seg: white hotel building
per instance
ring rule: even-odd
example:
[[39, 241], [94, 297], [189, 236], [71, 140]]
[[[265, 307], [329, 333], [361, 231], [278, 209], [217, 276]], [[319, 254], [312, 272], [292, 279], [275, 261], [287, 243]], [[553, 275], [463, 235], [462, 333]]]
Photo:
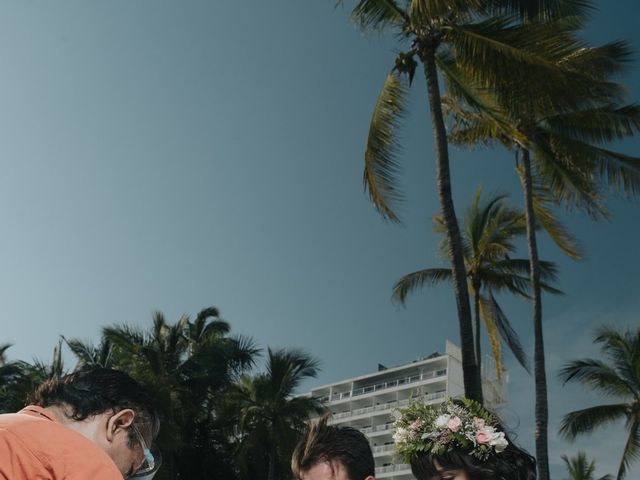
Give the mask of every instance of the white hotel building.
[[[363, 432], [369, 439], [375, 460], [377, 479], [406, 480], [413, 479], [409, 465], [403, 463], [394, 452], [392, 411], [397, 408], [407, 406], [411, 398], [418, 399], [433, 403], [440, 403], [447, 397], [461, 396], [464, 391], [461, 357], [459, 348], [447, 340], [445, 354], [435, 353], [412, 362], [391, 368], [380, 366], [377, 372], [314, 388], [308, 394], [321, 400], [333, 413], [331, 424], [355, 427]], [[499, 384], [493, 380], [484, 379], [485, 402], [495, 408], [504, 401], [504, 395]]]

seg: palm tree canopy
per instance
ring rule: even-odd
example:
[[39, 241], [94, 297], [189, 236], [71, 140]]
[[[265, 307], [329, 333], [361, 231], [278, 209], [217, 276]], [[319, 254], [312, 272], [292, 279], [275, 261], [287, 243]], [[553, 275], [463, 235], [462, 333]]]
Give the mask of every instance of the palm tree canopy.
[[566, 365], [560, 372], [560, 377], [565, 383], [577, 382], [606, 396], [616, 399], [616, 403], [599, 405], [568, 413], [562, 420], [560, 434], [571, 440], [582, 434], [588, 434], [599, 427], [624, 419], [629, 434], [623, 452], [617, 476], [618, 480], [623, 479], [631, 463], [640, 458], [640, 330], [622, 332], [610, 327], [604, 327], [596, 332], [594, 343], [600, 344], [604, 360], [587, 358], [573, 361]]
[[[595, 461], [589, 461], [584, 452], [580, 452], [575, 456], [570, 458], [564, 455], [560, 456], [565, 463], [570, 477], [566, 480], [594, 480], [595, 466]], [[613, 480], [612, 476], [607, 474], [597, 479], [598, 480]]]
[[163, 425], [157, 442], [163, 452], [165, 467], [157, 474], [162, 478], [175, 478], [176, 470], [191, 478], [207, 478], [214, 473], [227, 478], [232, 472], [230, 445], [225, 433], [229, 419], [220, 414], [222, 399], [238, 377], [252, 367], [259, 350], [251, 338], [231, 335], [229, 324], [220, 318], [218, 310], [213, 306], [200, 311], [193, 321], [185, 314], [174, 323], [168, 322], [162, 312], [154, 312], [152, 325], [147, 331], [125, 325], [116, 325], [103, 329], [103, 341], [112, 344], [112, 360], [114, 367], [127, 371], [150, 391], [163, 417]]
[[[500, 350], [500, 338], [507, 344], [523, 367], [528, 370], [528, 361], [515, 331], [495, 298], [494, 293], [505, 291], [529, 299], [529, 262], [525, 259], [511, 258], [516, 249], [515, 240], [524, 234], [525, 229], [524, 214], [508, 205], [504, 194], [493, 194], [483, 199], [481, 189], [478, 189], [462, 220], [463, 247], [470, 288], [473, 293], [479, 296], [481, 316], [488, 334], [494, 357], [499, 373], [503, 367]], [[409, 294], [424, 286], [429, 286], [444, 282], [450, 282], [452, 277], [451, 270], [447, 268], [431, 268], [410, 273], [402, 277], [394, 286], [392, 299], [404, 305]], [[440, 216], [436, 216], [434, 220], [435, 231], [443, 236], [439, 249], [441, 256], [446, 259], [450, 248], [444, 234], [444, 225]], [[541, 277], [548, 283], [556, 279], [556, 266], [551, 262], [541, 261]], [[551, 293], [562, 293], [545, 282], [542, 287]]]
[[[361, 0], [356, 2], [352, 12], [352, 20], [364, 29], [394, 28], [406, 42], [407, 50], [399, 54], [383, 86], [372, 115], [365, 157], [364, 183], [373, 203], [384, 218], [399, 222], [396, 207], [403, 197], [397, 178], [399, 167], [397, 156], [399, 152], [398, 130], [406, 110], [406, 90], [412, 79], [416, 68], [415, 56], [422, 59], [425, 49], [438, 51], [437, 62], [449, 89], [455, 88], [458, 94], [469, 87], [473, 90], [488, 90], [501, 99], [502, 104], [523, 112], [547, 112], [551, 109], [571, 110], [592, 96], [594, 91], [612, 101], [622, 95], [621, 88], [602, 79], [598, 83], [593, 80], [617, 69], [629, 58], [629, 48], [622, 41], [601, 48], [598, 55], [577, 38], [576, 29], [583, 25], [591, 10], [591, 2], [559, 0], [537, 1], [443, 0]], [[587, 75], [585, 66], [588, 61], [590, 67]], [[518, 85], [527, 85], [524, 92]]]
[[304, 380], [315, 377], [318, 372], [318, 362], [307, 354], [299, 350], [276, 350], [268, 349], [265, 372], [253, 376], [243, 375], [228, 396], [227, 400], [231, 415], [237, 415], [237, 456], [243, 478], [285, 479], [290, 477], [289, 465], [293, 449], [311, 414], [323, 412], [323, 407], [313, 397], [295, 396], [296, 390]]

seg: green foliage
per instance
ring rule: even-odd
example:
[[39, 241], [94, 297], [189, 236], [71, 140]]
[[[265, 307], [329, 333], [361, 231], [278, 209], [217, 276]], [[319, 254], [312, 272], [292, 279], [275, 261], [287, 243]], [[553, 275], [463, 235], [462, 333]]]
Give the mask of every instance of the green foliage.
[[[584, 452], [580, 452], [575, 456], [570, 458], [565, 455], [560, 456], [565, 463], [570, 477], [566, 480], [594, 480], [595, 466], [595, 461], [589, 461]], [[608, 474], [596, 479], [599, 480], [613, 480], [613, 476]]]
[[[501, 341], [507, 344], [520, 364], [528, 370], [528, 361], [517, 335], [510, 322], [495, 298], [495, 293], [506, 292], [528, 299], [530, 285], [528, 260], [511, 257], [516, 252], [515, 240], [523, 236], [525, 229], [524, 214], [508, 205], [504, 195], [495, 194], [483, 199], [479, 188], [462, 221], [463, 247], [468, 278], [469, 288], [479, 305], [480, 319], [476, 319], [476, 325], [482, 320], [487, 333], [499, 376], [502, 371], [502, 361]], [[431, 268], [410, 273], [401, 278], [394, 286], [393, 299], [404, 305], [409, 294], [423, 287], [451, 281], [451, 270], [446, 268]], [[547, 284], [556, 279], [556, 269], [554, 263], [541, 261], [541, 270], [544, 281], [543, 288], [551, 293], [562, 293]], [[448, 258], [450, 250], [449, 244], [444, 234], [444, 225], [441, 217], [437, 216], [434, 220], [436, 232], [443, 236], [439, 249], [442, 257]]]
[[402, 199], [402, 195], [397, 191], [397, 175], [399, 168], [397, 157], [400, 147], [396, 133], [400, 125], [400, 121], [406, 106], [406, 88], [399, 73], [392, 73], [388, 75], [375, 106], [371, 121], [365, 154], [365, 165], [363, 177], [364, 185], [373, 203], [384, 218], [388, 219], [394, 222], [399, 222], [399, 218], [394, 210], [394, 205]]
[[228, 420], [218, 414], [225, 394], [229, 391], [239, 374], [252, 367], [258, 350], [249, 338], [228, 335], [230, 326], [219, 318], [217, 308], [208, 308], [201, 311], [193, 322], [185, 314], [172, 324], [168, 323], [161, 312], [154, 312], [152, 327], [147, 331], [123, 325], [108, 327], [103, 330], [103, 344], [111, 344], [112, 366], [127, 372], [140, 382], [152, 393], [162, 417], [162, 427], [157, 442], [163, 454], [164, 464], [157, 478], [208, 478], [212, 475], [227, 478], [234, 475], [235, 468], [231, 454], [231, 446], [223, 433], [228, 427]]
[[291, 456], [296, 443], [305, 427], [310, 414], [323, 412], [323, 408], [315, 398], [294, 396], [297, 389], [303, 380], [316, 377], [319, 363], [301, 350], [268, 350], [266, 371], [253, 376], [243, 375], [235, 385], [227, 397], [227, 410], [224, 414], [233, 419], [235, 439], [235, 450], [240, 479], [287, 480], [291, 477], [290, 468]]
[[573, 361], [563, 367], [559, 377], [565, 382], [576, 382], [617, 401], [571, 412], [563, 418], [559, 433], [566, 438], [572, 440], [581, 435], [588, 434], [600, 427], [623, 420], [628, 433], [628, 437], [623, 452], [617, 476], [618, 480], [624, 478], [631, 463], [640, 459], [640, 329], [629, 331], [621, 331], [608, 327], [604, 327], [597, 331], [594, 342], [600, 344], [604, 360], [587, 358]]

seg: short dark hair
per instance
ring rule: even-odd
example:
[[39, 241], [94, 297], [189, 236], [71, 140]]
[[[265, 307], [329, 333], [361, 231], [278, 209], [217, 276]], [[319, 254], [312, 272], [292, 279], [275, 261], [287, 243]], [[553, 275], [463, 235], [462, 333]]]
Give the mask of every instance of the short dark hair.
[[116, 413], [127, 408], [131, 409], [135, 412], [134, 425], [144, 436], [152, 439], [156, 437], [159, 429], [159, 418], [151, 397], [141, 385], [124, 372], [108, 368], [90, 366], [81, 368], [63, 377], [50, 379], [39, 386], [33, 395], [31, 403], [42, 407], [59, 406], [70, 407], [71, 411], [69, 417], [74, 420], [81, 421], [93, 416], [108, 412]]
[[300, 479], [302, 474], [321, 462], [327, 462], [338, 461], [343, 465], [350, 480], [363, 480], [367, 477], [375, 475], [375, 466], [371, 448], [367, 439], [363, 433], [351, 427], [339, 427], [327, 424], [330, 415], [324, 415], [317, 424], [309, 425], [297, 444], [292, 455], [291, 467], [294, 477]]

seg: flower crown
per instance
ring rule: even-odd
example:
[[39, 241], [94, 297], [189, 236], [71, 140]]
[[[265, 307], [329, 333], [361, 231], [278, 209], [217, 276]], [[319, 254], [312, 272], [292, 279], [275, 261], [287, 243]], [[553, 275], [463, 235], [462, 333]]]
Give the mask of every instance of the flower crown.
[[457, 448], [483, 461], [491, 455], [503, 452], [509, 444], [503, 432], [496, 430], [497, 420], [478, 403], [461, 397], [461, 406], [450, 399], [438, 405], [429, 405], [422, 403], [412, 403], [406, 408], [397, 410], [396, 417], [394, 439], [397, 451], [408, 463], [412, 457], [421, 454], [441, 455]]

